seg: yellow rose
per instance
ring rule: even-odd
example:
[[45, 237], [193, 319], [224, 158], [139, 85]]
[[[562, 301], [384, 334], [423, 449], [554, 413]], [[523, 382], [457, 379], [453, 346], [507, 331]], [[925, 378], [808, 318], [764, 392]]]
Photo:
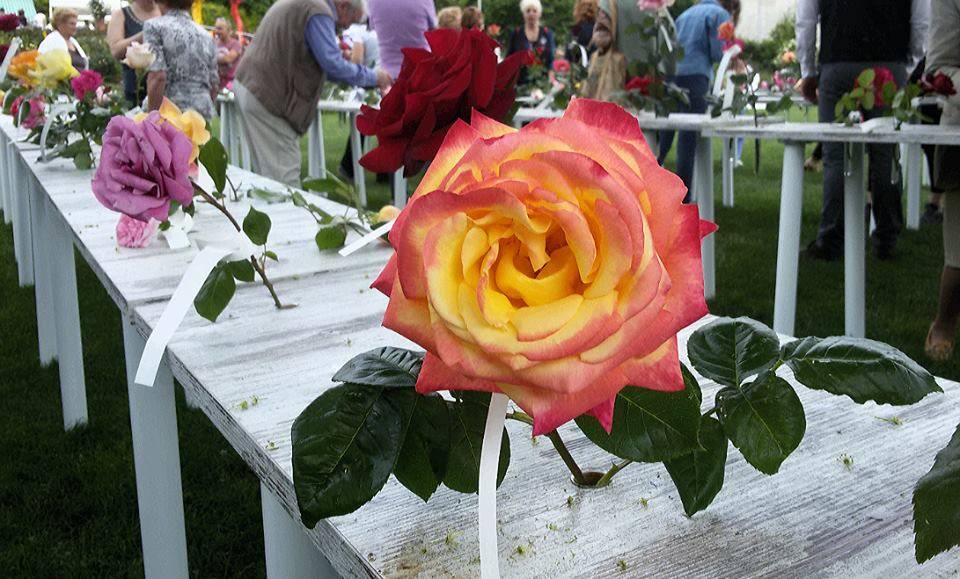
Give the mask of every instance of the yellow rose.
[[[158, 111], [161, 117], [187, 136], [193, 144], [193, 149], [190, 159], [191, 163], [195, 162], [199, 154], [199, 148], [210, 140], [211, 135], [206, 126], [206, 122], [200, 114], [191, 109], [183, 112], [169, 99], [165, 97]], [[147, 117], [147, 113], [140, 113], [134, 117], [136, 122], [140, 122]]]
[[31, 79], [42, 88], [54, 88], [61, 82], [79, 76], [79, 72], [72, 66], [71, 58], [66, 50], [56, 49], [40, 55], [36, 58], [36, 67], [27, 73]]

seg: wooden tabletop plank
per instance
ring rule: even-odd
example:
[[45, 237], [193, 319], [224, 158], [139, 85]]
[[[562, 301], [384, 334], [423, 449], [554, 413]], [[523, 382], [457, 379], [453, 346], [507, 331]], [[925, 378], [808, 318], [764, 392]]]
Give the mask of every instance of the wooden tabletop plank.
[[960, 130], [956, 127], [936, 125], [903, 125], [901, 130], [890, 128], [877, 129], [871, 132], [864, 132], [858, 127], [850, 127], [837, 123], [805, 123], [789, 122], [762, 126], [740, 125], [736, 127], [723, 126], [704, 128], [703, 135], [709, 137], [728, 138], [735, 137], [754, 138], [798, 142], [836, 142], [881, 143], [895, 144], [902, 143], [918, 143], [936, 145], [960, 145]]

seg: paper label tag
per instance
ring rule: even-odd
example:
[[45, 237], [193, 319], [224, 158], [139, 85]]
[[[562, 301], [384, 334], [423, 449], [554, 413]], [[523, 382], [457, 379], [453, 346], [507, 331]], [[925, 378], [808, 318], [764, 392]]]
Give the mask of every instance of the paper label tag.
[[162, 232], [164, 238], [171, 249], [176, 250], [190, 247], [190, 242], [187, 233], [192, 229], [194, 221], [192, 217], [181, 210], [179, 210], [168, 218], [169, 228]]
[[391, 220], [383, 225], [379, 226], [352, 243], [340, 249], [339, 254], [344, 257], [348, 256], [374, 241], [391, 230], [395, 220]]
[[481, 579], [499, 579], [499, 556], [498, 552], [496, 491], [501, 443], [508, 399], [506, 395], [499, 393], [493, 393], [491, 398], [487, 416], [482, 444], [479, 472], [479, 532]]

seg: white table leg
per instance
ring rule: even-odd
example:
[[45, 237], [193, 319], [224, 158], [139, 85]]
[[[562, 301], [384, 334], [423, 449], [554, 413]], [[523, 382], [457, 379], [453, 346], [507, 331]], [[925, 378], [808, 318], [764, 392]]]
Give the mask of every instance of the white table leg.
[[804, 143], [786, 142], [785, 147], [782, 176], [779, 224], [774, 313], [774, 330], [779, 333], [793, 335], [795, 323], [798, 269], [802, 215], [803, 183]]
[[29, 189], [33, 205], [31, 214], [32, 218], [33, 246], [35, 250], [34, 262], [35, 270], [35, 293], [40, 365], [46, 367], [58, 356], [56, 348], [57, 330], [50, 270], [49, 229], [46, 225], [47, 209], [44, 192], [34, 183]]
[[322, 122], [322, 115], [318, 112], [317, 116], [311, 124], [308, 131], [308, 177], [321, 178], [320, 167], [324, 161], [320, 158], [323, 153], [322, 148], [322, 134], [320, 126]]
[[402, 168], [393, 174], [393, 204], [398, 208], [403, 208], [407, 202], [407, 181], [403, 175], [404, 170]]
[[724, 207], [734, 207], [734, 185], [735, 141], [734, 139], [723, 138], [722, 140], [722, 198]]
[[48, 261], [56, 326], [56, 349], [58, 360], [64, 426], [66, 430], [87, 423], [87, 409], [82, 345], [73, 244], [69, 233], [59, 224], [54, 221], [50, 211], [46, 211], [44, 221], [48, 252]]
[[865, 210], [865, 194], [863, 178], [864, 172], [864, 145], [860, 143], [850, 143], [846, 160], [844, 191], [844, 224], [845, 314], [845, 334], [854, 337], [865, 337], [865, 236], [863, 215]]
[[[0, 154], [0, 211], [3, 211], [5, 223], [10, 223], [10, 208], [8, 198], [9, 189], [6, 183], [6, 160], [5, 155]], [[4, 131], [0, 131], [0, 151], [6, 151], [8, 141]]]
[[923, 161], [921, 144], [915, 143], [910, 143], [906, 145], [907, 151], [907, 215], [906, 224], [909, 229], [915, 230], [919, 229], [920, 223], [921, 191], [921, 185], [923, 169], [922, 163]]
[[[694, 175], [695, 198], [699, 208], [701, 220], [715, 221], [713, 186], [713, 168], [712, 139], [700, 136], [697, 142]], [[702, 260], [704, 280], [704, 291], [706, 299], [712, 299], [716, 296], [715, 277], [715, 234], [708, 236], [702, 240]]]
[[362, 155], [362, 150], [360, 134], [356, 127], [356, 122], [357, 114], [351, 112], [348, 117], [350, 128], [350, 142], [353, 160], [354, 180], [354, 185], [362, 207], [367, 207], [367, 202], [364, 171], [359, 161]]
[[26, 184], [25, 171], [21, 164], [18, 151], [12, 146], [7, 148], [7, 161], [11, 169], [10, 191], [12, 196], [15, 254], [18, 267], [18, 277], [20, 287], [25, 287], [33, 284], [33, 251], [30, 245], [32, 238], [30, 230], [30, 206], [29, 197], [26, 192]]
[[265, 485], [261, 484], [261, 495], [265, 550], [266, 572], [268, 578], [275, 579], [300, 578], [310, 577], [327, 578], [340, 577], [309, 539], [302, 524], [288, 513]]
[[147, 579], [188, 577], [187, 555], [174, 389], [173, 379], [167, 364], [162, 362], [153, 388], [135, 384], [134, 379], [145, 342], [128, 318], [123, 319], [123, 330], [133, 447], [145, 575]]
[[231, 136], [231, 123], [232, 119], [231, 108], [231, 103], [222, 100], [219, 104], [220, 126], [220, 131], [219, 140], [229, 154], [230, 150]]

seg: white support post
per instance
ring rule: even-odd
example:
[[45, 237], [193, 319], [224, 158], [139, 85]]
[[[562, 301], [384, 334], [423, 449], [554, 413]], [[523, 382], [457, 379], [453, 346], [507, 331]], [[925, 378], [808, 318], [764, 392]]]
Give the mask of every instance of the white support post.
[[311, 124], [308, 131], [308, 176], [315, 178], [325, 178], [325, 164], [324, 151], [322, 139], [322, 113], [318, 111], [317, 116]]
[[15, 255], [17, 260], [19, 285], [23, 287], [33, 285], [33, 257], [30, 209], [30, 202], [26, 189], [28, 182], [26, 178], [24, 169], [15, 146], [7, 147], [8, 161], [12, 170], [11, 191], [13, 198], [13, 208]]
[[918, 143], [910, 143], [906, 145], [907, 151], [907, 215], [906, 224], [908, 229], [917, 230], [920, 225], [921, 191], [921, 186], [923, 170], [922, 146]]
[[48, 210], [44, 194], [37, 185], [33, 184], [29, 187], [32, 204], [32, 225], [34, 254], [36, 311], [38, 332], [38, 347], [40, 364], [45, 367], [51, 364], [57, 356], [57, 326], [54, 311], [53, 287], [51, 277], [49, 230], [46, 223]]
[[[713, 186], [714, 181], [713, 172], [712, 139], [698, 135], [695, 160], [694, 179], [695, 198], [698, 205], [701, 219], [715, 221]], [[704, 280], [704, 291], [706, 299], [712, 299], [716, 295], [715, 272], [715, 234], [711, 234], [702, 240], [702, 260]]]
[[287, 579], [312, 577], [319, 578], [335, 578], [339, 576], [307, 536], [303, 525], [288, 513], [265, 485], [261, 482], [261, 495], [265, 550], [266, 574], [269, 579]]
[[407, 189], [407, 181], [403, 175], [404, 169], [402, 168], [393, 173], [393, 205], [401, 209], [406, 206], [408, 196]]
[[865, 338], [865, 247], [866, 237], [864, 228], [865, 192], [863, 179], [864, 171], [864, 145], [860, 143], [847, 143], [849, 153], [845, 157], [846, 165], [844, 187], [844, 262], [845, 280], [844, 284], [845, 304], [845, 334], [854, 337]]
[[775, 293], [774, 330], [780, 334], [793, 335], [795, 322], [798, 276], [798, 266], [802, 216], [804, 143], [786, 142], [785, 147], [782, 175]]
[[364, 171], [359, 161], [362, 155], [362, 150], [360, 134], [356, 126], [357, 113], [349, 113], [348, 118], [350, 126], [350, 143], [353, 160], [354, 180], [355, 187], [361, 206], [366, 208], [367, 202]]
[[227, 152], [231, 153], [232, 125], [233, 118], [231, 112], [234, 103], [225, 100], [219, 101], [220, 131], [219, 139]]
[[138, 503], [145, 575], [146, 579], [188, 578], [188, 569], [175, 400], [173, 379], [168, 366], [165, 362], [161, 364], [153, 388], [135, 384], [134, 379], [145, 342], [128, 318], [123, 317], [123, 330]]
[[722, 140], [722, 200], [724, 207], [734, 207], [734, 169], [736, 145], [736, 139], [724, 138]]
[[44, 219], [47, 240], [49, 276], [52, 284], [52, 294], [56, 324], [56, 349], [58, 360], [64, 427], [68, 430], [87, 423], [87, 409], [81, 333], [73, 244], [69, 233], [53, 220], [48, 210]]
[[[6, 185], [6, 159], [4, 155], [0, 154], [0, 211], [4, 211], [4, 223], [10, 223], [8, 195], [8, 188]], [[0, 151], [5, 151], [7, 146], [7, 139], [4, 131], [0, 131]]]

